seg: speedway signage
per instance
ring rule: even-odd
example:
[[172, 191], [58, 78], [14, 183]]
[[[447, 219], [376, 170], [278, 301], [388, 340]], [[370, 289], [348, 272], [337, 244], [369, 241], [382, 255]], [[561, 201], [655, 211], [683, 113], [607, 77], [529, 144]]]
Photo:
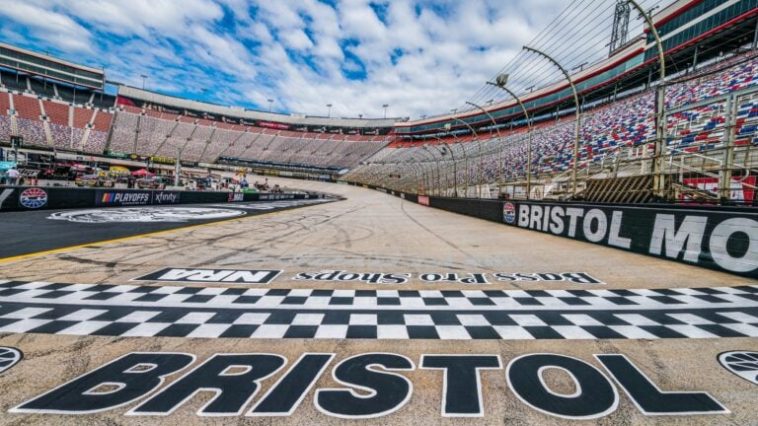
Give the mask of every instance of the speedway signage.
[[96, 191], [95, 206], [130, 206], [149, 205], [151, 201], [152, 192], [114, 191]]
[[[374, 284], [406, 284], [415, 279], [423, 283], [450, 283], [480, 285], [517, 282], [526, 284], [540, 282], [547, 282], [577, 284], [606, 284], [586, 272], [546, 272], [534, 273], [512, 272], [484, 273], [451, 273], [429, 272], [416, 274], [407, 273], [356, 272], [341, 270], [323, 270], [319, 271], [296, 273], [290, 280], [313, 282], [330, 282]], [[193, 268], [166, 268], [133, 279], [136, 281], [148, 281], [194, 283], [270, 284], [284, 271], [280, 270], [248, 270]]]
[[234, 270], [224, 269], [220, 270], [212, 269], [194, 269], [172, 268], [166, 268], [137, 278], [133, 281], [187, 282], [192, 283], [227, 283], [250, 284], [269, 284], [283, 271], [279, 270]]
[[639, 207], [613, 207], [592, 205], [507, 202], [503, 205], [502, 221], [509, 225], [663, 258], [670, 259], [756, 278], [758, 274], [758, 213], [709, 210]]
[[[35, 395], [11, 408], [9, 413], [85, 415], [106, 412], [126, 406], [126, 416], [167, 416], [203, 398], [204, 404], [195, 412], [199, 416], [235, 416], [258, 417], [292, 416], [303, 404], [311, 404], [325, 416], [346, 419], [368, 419], [386, 416], [409, 409], [415, 393], [429, 392], [427, 385], [414, 384], [414, 380], [433, 381], [442, 379], [437, 410], [440, 417], [481, 417], [494, 408], [485, 406], [483, 392], [497, 390], [502, 398], [513, 398], [528, 409], [561, 419], [584, 420], [605, 418], [616, 411], [623, 397], [645, 416], [678, 415], [696, 416], [730, 413], [724, 405], [708, 393], [698, 389], [676, 390], [670, 383], [664, 389], [651, 378], [656, 376], [622, 353], [602, 353], [583, 359], [556, 353], [525, 353], [504, 359], [497, 353], [473, 354], [423, 354], [414, 359], [398, 353], [376, 352], [359, 353], [338, 359], [335, 353], [303, 353], [294, 361], [275, 353], [216, 353], [201, 361], [193, 354], [172, 352], [135, 352], [126, 354], [54, 388]], [[574, 380], [574, 392], [567, 393], [555, 388], [555, 382], [545, 381], [545, 371], [557, 370]], [[333, 378], [334, 386], [319, 386], [318, 382], [329, 377]], [[495, 384], [483, 389], [481, 380], [484, 375]], [[421, 397], [418, 401], [428, 404], [430, 399]], [[280, 372], [276, 382], [270, 379]]]

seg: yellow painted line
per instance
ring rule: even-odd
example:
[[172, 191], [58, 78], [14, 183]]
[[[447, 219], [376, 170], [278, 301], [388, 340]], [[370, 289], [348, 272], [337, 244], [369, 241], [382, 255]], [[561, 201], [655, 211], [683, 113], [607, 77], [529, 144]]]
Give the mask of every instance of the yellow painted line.
[[246, 217], [236, 217], [208, 223], [184, 226], [167, 230], [162, 230], [106, 240], [95, 241], [81, 244], [20, 255], [2, 258], [0, 258], [0, 264], [9, 263], [54, 254], [70, 251], [94, 245], [118, 243], [141, 238], [149, 237], [198, 228], [224, 224], [224, 223], [237, 220], [242, 220], [264, 216], [269, 216], [297, 209], [286, 209], [277, 211], [245, 216]]

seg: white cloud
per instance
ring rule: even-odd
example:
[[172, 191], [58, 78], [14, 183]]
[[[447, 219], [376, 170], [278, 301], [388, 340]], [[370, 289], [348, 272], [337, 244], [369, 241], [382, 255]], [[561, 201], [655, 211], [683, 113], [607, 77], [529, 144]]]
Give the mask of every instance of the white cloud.
[[58, 46], [62, 50], [84, 53], [92, 53], [90, 42], [90, 33], [70, 17], [64, 14], [30, 3], [26, 3], [10, 0], [5, 0], [0, 3], [0, 13], [5, 19], [19, 23], [35, 33], [40, 40]]
[[[332, 116], [382, 116], [384, 103], [390, 104], [390, 116], [410, 116], [443, 113], [460, 105], [472, 95], [565, 6], [564, 0], [474, 0], [460, 1], [402, 0], [338, 0], [335, 7], [318, 0], [26, 0], [0, 0], [0, 37], [21, 29], [34, 38], [26, 44], [39, 50], [52, 49], [73, 60], [81, 56], [80, 62], [102, 64], [110, 78], [140, 86], [140, 74], [149, 73], [149, 88], [192, 97], [206, 97], [213, 101], [268, 109], [267, 99], [274, 98], [276, 110], [318, 115], [326, 113], [325, 103], [333, 103]], [[370, 4], [379, 5], [386, 16], [379, 17]]]

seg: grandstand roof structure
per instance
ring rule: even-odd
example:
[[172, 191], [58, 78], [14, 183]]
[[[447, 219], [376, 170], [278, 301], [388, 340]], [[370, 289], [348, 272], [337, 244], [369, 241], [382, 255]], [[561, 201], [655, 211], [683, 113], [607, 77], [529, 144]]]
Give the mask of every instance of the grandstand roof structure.
[[170, 96], [120, 84], [118, 92], [120, 96], [150, 104], [159, 105], [181, 110], [189, 110], [205, 112], [216, 115], [258, 121], [266, 121], [296, 126], [325, 127], [344, 127], [362, 129], [390, 128], [399, 120], [395, 118], [354, 118], [322, 117], [294, 114], [283, 114], [251, 110], [236, 107], [222, 106]]
[[0, 42], [0, 66], [44, 78], [50, 79], [77, 86], [100, 90], [104, 89], [105, 79], [105, 74], [104, 70], [78, 64], [48, 55]]

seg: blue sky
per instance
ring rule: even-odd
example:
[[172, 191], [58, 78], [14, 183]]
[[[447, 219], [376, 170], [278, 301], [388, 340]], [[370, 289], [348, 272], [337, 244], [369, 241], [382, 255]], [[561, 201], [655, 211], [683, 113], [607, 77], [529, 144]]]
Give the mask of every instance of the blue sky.
[[382, 104], [390, 104], [390, 116], [417, 116], [442, 113], [458, 105], [484, 84], [566, 5], [566, 0], [390, 0], [45, 0], [0, 0], [0, 40], [56, 55], [79, 63], [105, 68], [109, 79], [140, 87], [143, 74], [148, 75], [147, 86], [150, 90], [218, 103], [266, 110], [272, 98], [274, 111], [325, 116], [328, 102], [333, 104], [332, 115], [378, 117], [383, 114]]

